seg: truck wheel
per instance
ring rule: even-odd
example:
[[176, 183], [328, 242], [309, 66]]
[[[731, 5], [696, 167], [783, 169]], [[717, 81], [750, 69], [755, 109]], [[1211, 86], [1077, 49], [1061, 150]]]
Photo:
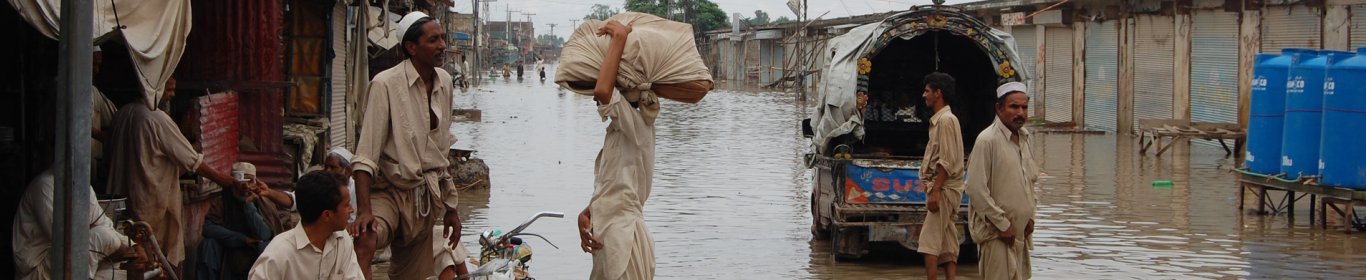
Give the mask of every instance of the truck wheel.
[[960, 250], [958, 259], [960, 263], [976, 263], [979, 259], [979, 254], [977, 245], [972, 239], [968, 228], [965, 224], [964, 229], [964, 241], [960, 243]]
[[811, 200], [811, 206], [813, 219], [812, 221], [811, 230], [812, 236], [814, 240], [828, 240], [830, 237], [830, 230], [821, 224], [821, 212], [815, 196], [814, 191]]

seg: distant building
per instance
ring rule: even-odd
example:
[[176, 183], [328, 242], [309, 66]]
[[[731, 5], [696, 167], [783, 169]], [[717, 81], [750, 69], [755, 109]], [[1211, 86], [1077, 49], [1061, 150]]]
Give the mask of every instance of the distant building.
[[[1177, 119], [1200, 122], [1236, 123], [1246, 129], [1249, 112], [1252, 67], [1256, 53], [1279, 54], [1283, 48], [1350, 50], [1366, 45], [1366, 1], [1297, 1], [1143, 0], [1137, 1], [1075, 0], [1058, 5], [1052, 0], [990, 0], [955, 5], [997, 29], [1013, 34], [1021, 57], [1015, 68], [1029, 70], [1036, 78], [1031, 87], [1035, 94], [1032, 114], [1052, 122], [1073, 122], [1086, 128], [1132, 134], [1139, 119]], [[733, 32], [729, 29], [708, 31], [698, 44], [716, 79], [763, 85], [785, 86], [797, 74], [822, 70], [829, 55], [816, 55], [811, 60], [794, 59], [815, 50], [827, 50], [823, 40], [857, 26], [881, 20], [891, 13], [885, 13], [815, 21], [806, 29], [812, 38], [797, 41], [800, 23], [790, 23], [752, 27]], [[806, 86], [820, 83], [820, 72], [807, 75]]]

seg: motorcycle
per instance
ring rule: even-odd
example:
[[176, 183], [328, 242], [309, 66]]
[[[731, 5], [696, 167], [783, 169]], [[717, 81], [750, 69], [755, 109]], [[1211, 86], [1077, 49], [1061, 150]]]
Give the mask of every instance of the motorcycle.
[[517, 236], [532, 236], [539, 237], [553, 247], [559, 249], [545, 237], [537, 234], [522, 232], [538, 219], [544, 217], [563, 218], [564, 214], [560, 212], [541, 211], [509, 232], [504, 233], [498, 230], [487, 230], [480, 234], [479, 241], [482, 248], [477, 263], [470, 262], [479, 267], [468, 274], [468, 279], [479, 280], [535, 280], [526, 272], [532, 255], [531, 246]]

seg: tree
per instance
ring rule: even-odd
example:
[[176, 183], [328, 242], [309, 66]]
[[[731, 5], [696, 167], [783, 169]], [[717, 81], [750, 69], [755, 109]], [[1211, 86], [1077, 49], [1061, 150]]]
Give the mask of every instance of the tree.
[[665, 18], [669, 18], [670, 17], [666, 14], [667, 8], [663, 0], [625, 0], [625, 10], [635, 12], [646, 13], [651, 14]]
[[769, 23], [772, 23], [777, 24], [794, 22], [795, 21], [785, 16], [781, 16], [776, 19], [775, 19]]
[[647, 13], [669, 19], [692, 24], [695, 32], [701, 32], [729, 28], [730, 26], [726, 13], [720, 9], [718, 5], [709, 0], [674, 0], [674, 12], [671, 18], [665, 0], [625, 0], [625, 7], [627, 11]]
[[767, 13], [760, 10], [755, 10], [754, 12], [755, 16], [752, 18], [748, 18], [749, 22], [746, 26], [753, 26], [764, 25], [770, 23], [770, 19]]
[[720, 9], [715, 3], [707, 0], [689, 0], [693, 6], [694, 28], [699, 32], [730, 28], [730, 24], [729, 19], [725, 12]]
[[619, 13], [621, 10], [613, 9], [608, 5], [600, 4], [594, 4], [591, 9], [590, 14], [586, 15], [583, 19], [588, 19], [605, 20]]
[[565, 40], [564, 38], [550, 34], [542, 34], [537, 37], [537, 44], [540, 45], [549, 46], [553, 48], [559, 48], [564, 44]]

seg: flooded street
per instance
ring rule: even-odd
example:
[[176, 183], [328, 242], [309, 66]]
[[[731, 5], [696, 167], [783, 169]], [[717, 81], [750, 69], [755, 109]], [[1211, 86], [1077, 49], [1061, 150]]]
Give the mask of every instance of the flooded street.
[[[1034, 149], [1047, 176], [1039, 188], [1039, 211], [1033, 265], [1036, 279], [1355, 278], [1366, 276], [1366, 241], [1362, 235], [1308, 228], [1308, 202], [1301, 203], [1291, 226], [1286, 218], [1245, 215], [1237, 211], [1237, 189], [1231, 168], [1234, 164], [1217, 145], [1179, 145], [1161, 158], [1136, 154], [1138, 141], [1128, 136], [1100, 135], [1038, 134]], [[919, 257], [896, 250], [868, 257], [881, 260], [834, 263], [825, 241], [813, 241], [809, 232], [811, 175], [801, 161], [810, 141], [800, 136], [799, 121], [815, 110], [792, 93], [716, 90], [698, 105], [665, 101], [657, 125], [657, 158], [654, 189], [645, 208], [646, 222], [655, 241], [658, 279], [900, 279], [924, 273]], [[491, 169], [492, 190], [462, 195], [466, 247], [477, 251], [476, 234], [488, 228], [509, 229], [538, 211], [564, 211], [566, 218], [539, 221], [527, 231], [544, 235], [561, 248], [557, 250], [539, 239], [528, 239], [536, 251], [529, 271], [538, 279], [587, 279], [591, 265], [590, 256], [580, 251], [573, 217], [586, 206], [593, 189], [593, 161], [602, 143], [605, 126], [590, 97], [575, 94], [534, 78], [519, 82], [499, 80], [455, 96], [456, 108], [482, 110], [481, 122], [457, 122], [452, 129], [459, 139], [455, 147], [475, 150]], [[964, 264], [958, 269], [965, 279], [977, 278], [975, 264]], [[1153, 187], [1153, 180], [1173, 180], [1173, 187]]]

